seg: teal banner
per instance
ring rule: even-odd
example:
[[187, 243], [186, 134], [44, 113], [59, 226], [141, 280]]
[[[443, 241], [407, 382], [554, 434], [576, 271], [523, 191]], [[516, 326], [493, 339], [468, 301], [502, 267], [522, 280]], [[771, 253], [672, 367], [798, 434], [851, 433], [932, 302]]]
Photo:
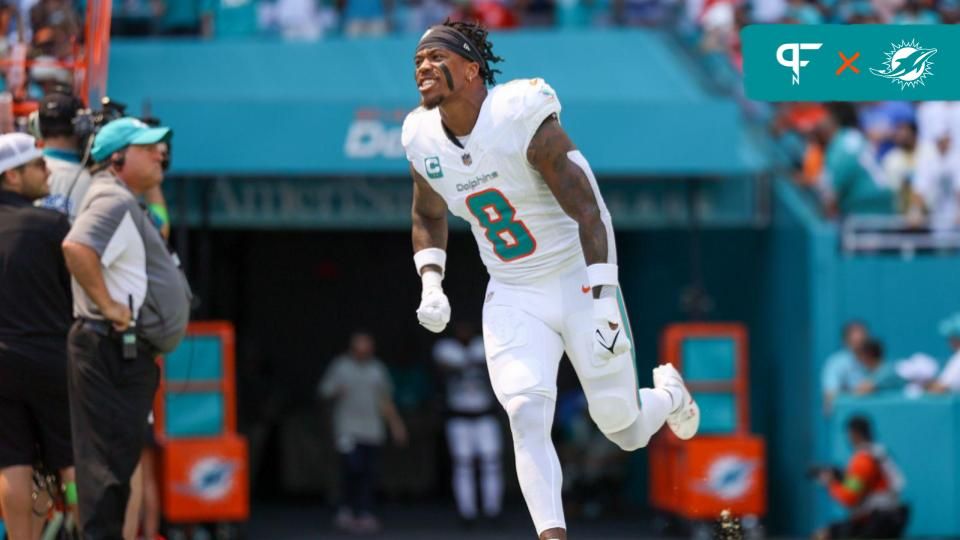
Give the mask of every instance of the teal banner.
[[750, 25], [742, 30], [744, 78], [747, 96], [753, 99], [767, 101], [793, 101], [960, 100], [960, 25]]
[[[412, 60], [419, 34], [353, 40], [332, 38], [315, 43], [259, 41], [119, 40], [111, 43], [109, 95], [130, 105], [133, 114], [148, 110], [174, 129], [173, 172], [182, 175], [306, 176], [385, 175], [407, 178], [410, 172], [401, 142], [402, 118], [420, 102], [414, 83]], [[497, 54], [505, 58], [498, 81], [540, 76], [552, 84], [563, 106], [562, 124], [598, 174], [625, 176], [711, 177], [757, 173], [771, 167], [765, 148], [751, 137], [735, 100], [708, 91], [667, 33], [649, 30], [604, 31], [508, 32], [492, 36]]]
[[[236, 177], [200, 178], [173, 177], [164, 181], [164, 189], [174, 225], [184, 223], [192, 227], [276, 229], [404, 230], [410, 228], [410, 206], [412, 198], [412, 181], [402, 178], [365, 176], [338, 178], [240, 178]], [[706, 227], [750, 227], [762, 220], [757, 184], [751, 177], [737, 177], [721, 181], [695, 180], [680, 182], [669, 179], [644, 181], [612, 180], [602, 181], [602, 193], [617, 227], [625, 229], [642, 229], [689, 226], [694, 219]], [[466, 222], [450, 216], [450, 226], [464, 228]]]

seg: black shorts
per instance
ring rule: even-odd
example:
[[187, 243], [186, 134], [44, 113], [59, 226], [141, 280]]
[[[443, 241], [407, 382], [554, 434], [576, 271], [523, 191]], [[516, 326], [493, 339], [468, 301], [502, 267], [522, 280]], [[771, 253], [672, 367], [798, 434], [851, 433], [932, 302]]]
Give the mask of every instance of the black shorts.
[[70, 418], [67, 385], [66, 356], [58, 357], [29, 358], [9, 350], [0, 350], [0, 429], [0, 468], [18, 465], [34, 466], [40, 460], [45, 468], [56, 471], [73, 465]]

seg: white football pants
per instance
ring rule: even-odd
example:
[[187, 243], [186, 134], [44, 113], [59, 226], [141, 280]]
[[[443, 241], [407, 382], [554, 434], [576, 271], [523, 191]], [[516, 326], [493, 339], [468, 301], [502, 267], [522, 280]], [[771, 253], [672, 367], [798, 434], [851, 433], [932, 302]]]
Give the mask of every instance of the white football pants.
[[[609, 439], [628, 452], [644, 446], [663, 424], [672, 407], [670, 395], [664, 390], [639, 389], [632, 352], [602, 363], [593, 358], [592, 293], [588, 286], [586, 267], [582, 266], [567, 274], [547, 279], [536, 285], [510, 285], [490, 279], [483, 311], [483, 334], [491, 382], [497, 398], [509, 417], [515, 452], [517, 473], [522, 492], [538, 534], [549, 528], [566, 528], [561, 499], [561, 474], [559, 461], [551, 437], [556, 395], [556, 380], [559, 362], [565, 350], [573, 365], [586, 396], [591, 417]], [[629, 338], [629, 321], [624, 309], [622, 315]]]

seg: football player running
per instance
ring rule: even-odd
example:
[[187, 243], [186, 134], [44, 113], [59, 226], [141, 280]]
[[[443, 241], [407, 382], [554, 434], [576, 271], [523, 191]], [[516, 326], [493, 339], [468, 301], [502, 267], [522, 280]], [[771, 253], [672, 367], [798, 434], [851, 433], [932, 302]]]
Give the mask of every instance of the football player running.
[[566, 526], [562, 507], [560, 463], [551, 440], [558, 366], [564, 350], [571, 360], [588, 401], [589, 414], [604, 435], [627, 452], [644, 447], [665, 421], [680, 439], [690, 439], [699, 428], [700, 412], [678, 373], [669, 363], [653, 369], [653, 388], [638, 388], [629, 324], [620, 291], [612, 222], [589, 165], [559, 124], [560, 103], [553, 89], [543, 79], [522, 79], [495, 86], [493, 63], [503, 60], [493, 53], [486, 30], [476, 24], [449, 21], [429, 29], [419, 41], [414, 57], [416, 82], [422, 105], [407, 115], [401, 135], [413, 179], [412, 235], [415, 267], [422, 280], [422, 298], [416, 317], [431, 332], [443, 332], [452, 311], [441, 286], [445, 270], [449, 210], [469, 223], [490, 276], [483, 312], [483, 333], [488, 369], [496, 397], [509, 416], [520, 487], [540, 540], [566, 540]]

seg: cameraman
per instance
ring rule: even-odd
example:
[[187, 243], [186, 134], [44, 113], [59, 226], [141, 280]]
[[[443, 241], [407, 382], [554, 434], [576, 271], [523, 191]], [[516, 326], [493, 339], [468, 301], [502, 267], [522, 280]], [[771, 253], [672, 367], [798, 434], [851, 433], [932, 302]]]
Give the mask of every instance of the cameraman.
[[73, 277], [74, 310], [78, 317], [68, 336], [70, 400], [81, 524], [85, 539], [121, 539], [125, 509], [130, 493], [130, 479], [139, 460], [144, 441], [147, 419], [158, 382], [158, 369], [153, 357], [174, 349], [186, 332], [191, 292], [173, 256], [137, 198], [149, 189], [158, 187], [163, 177], [164, 150], [161, 145], [172, 133], [167, 127], [152, 128], [131, 117], [111, 121], [96, 134], [91, 154], [98, 166], [74, 224], [63, 245], [66, 263]]
[[908, 514], [907, 507], [900, 502], [900, 493], [904, 484], [904, 479], [899, 469], [881, 445], [874, 443], [869, 421], [861, 416], [855, 416], [847, 422], [847, 433], [854, 453], [849, 462], [845, 473], [840, 479], [832, 470], [821, 470], [817, 477], [819, 482], [827, 488], [831, 497], [851, 511], [849, 519], [832, 525], [816, 534], [814, 538], [823, 539], [852, 538], [877, 539], [900, 538], [906, 525]]
[[84, 167], [82, 161], [86, 143], [85, 138], [77, 134], [75, 130], [74, 120], [84, 108], [83, 102], [76, 96], [63, 92], [55, 92], [45, 96], [40, 102], [37, 114], [37, 127], [43, 143], [43, 153], [51, 173], [49, 180], [50, 194], [41, 200], [39, 205], [67, 214], [71, 222], [75, 221], [78, 208], [90, 185], [91, 175]]
[[[77, 212], [90, 185], [91, 175], [87, 168], [90, 156], [85, 156], [89, 139], [84, 129], [88, 131], [100, 124], [122, 117], [126, 107], [121, 103], [107, 100], [102, 105], [102, 110], [95, 115], [86, 109], [81, 99], [70, 93], [69, 89], [61, 88], [41, 99], [37, 113], [37, 126], [43, 145], [43, 152], [51, 173], [49, 180], [50, 194], [39, 202], [39, 206], [60, 211], [68, 215], [71, 223], [76, 219]], [[161, 188], [157, 185], [145, 191], [143, 197], [148, 207], [150, 217], [159, 228], [165, 240], [169, 237], [170, 224], [165, 201]], [[164, 155], [164, 170], [169, 162], [169, 148], [167, 142], [161, 142]], [[85, 114], [88, 115], [89, 127], [77, 126], [77, 119]], [[153, 128], [160, 124], [145, 120]]]

